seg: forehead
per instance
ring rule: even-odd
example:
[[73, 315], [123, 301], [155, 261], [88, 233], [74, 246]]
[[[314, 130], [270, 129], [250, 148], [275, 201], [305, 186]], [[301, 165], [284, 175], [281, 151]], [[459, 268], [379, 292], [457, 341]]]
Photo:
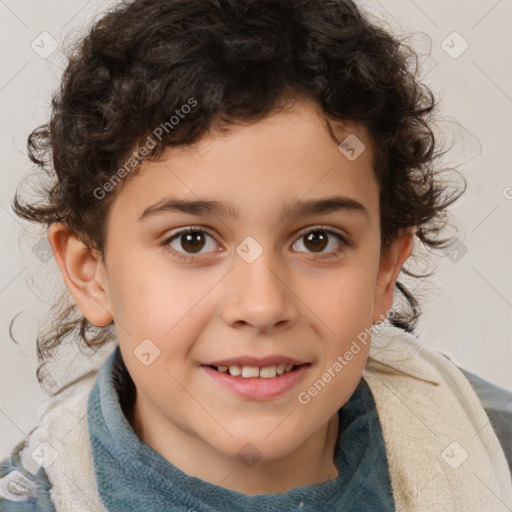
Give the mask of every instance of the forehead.
[[[373, 160], [370, 138], [365, 129], [358, 125], [346, 123], [334, 126], [335, 141], [327, 126], [325, 119], [311, 103], [298, 101], [294, 106], [253, 123], [233, 126], [225, 133], [212, 132], [193, 145], [167, 149], [158, 161], [145, 161], [137, 172], [122, 188], [113, 204], [111, 216], [120, 216], [125, 219], [140, 217], [151, 205], [170, 197], [194, 200], [212, 200], [227, 205], [223, 212], [244, 221], [257, 219], [263, 222], [282, 215], [283, 209], [297, 201], [342, 194], [359, 202], [373, 214], [378, 207], [378, 189], [372, 164]], [[340, 148], [339, 141], [345, 141]]]

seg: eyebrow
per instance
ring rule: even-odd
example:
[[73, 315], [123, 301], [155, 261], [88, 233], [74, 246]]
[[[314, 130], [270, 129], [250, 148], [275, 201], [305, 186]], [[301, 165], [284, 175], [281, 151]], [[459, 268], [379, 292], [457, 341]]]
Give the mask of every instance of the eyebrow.
[[[224, 215], [233, 218], [239, 218], [239, 209], [232, 203], [224, 203], [212, 200], [191, 200], [171, 198], [165, 198], [157, 203], [146, 208], [137, 220], [142, 221], [154, 216], [167, 213], [179, 212], [199, 216], [204, 216], [210, 214]], [[298, 217], [303, 216], [318, 215], [327, 214], [340, 211], [347, 211], [356, 212], [368, 216], [368, 211], [364, 205], [355, 199], [343, 196], [336, 196], [327, 198], [308, 200], [299, 200], [291, 206], [285, 206], [281, 212], [281, 216], [289, 215]]]

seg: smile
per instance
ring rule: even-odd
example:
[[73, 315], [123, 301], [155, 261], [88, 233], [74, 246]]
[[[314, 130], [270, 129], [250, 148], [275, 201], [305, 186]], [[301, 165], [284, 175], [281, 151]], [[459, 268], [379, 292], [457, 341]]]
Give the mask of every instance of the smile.
[[281, 364], [263, 367], [233, 365], [229, 366], [201, 365], [200, 367], [214, 383], [223, 389], [249, 400], [269, 400], [285, 394], [297, 386], [304, 379], [311, 367], [310, 363], [298, 365], [285, 365]]
[[264, 379], [274, 378], [278, 375], [282, 375], [291, 371], [298, 366], [291, 364], [280, 364], [263, 367], [231, 365], [232, 366], [211, 366], [221, 373], [226, 373], [232, 376], [240, 376], [244, 378], [266, 378]]

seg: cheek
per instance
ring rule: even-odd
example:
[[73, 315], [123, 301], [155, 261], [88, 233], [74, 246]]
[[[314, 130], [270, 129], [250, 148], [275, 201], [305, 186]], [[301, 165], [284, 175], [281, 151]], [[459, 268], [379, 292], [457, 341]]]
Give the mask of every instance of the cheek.
[[114, 317], [125, 324], [128, 331], [136, 332], [140, 335], [147, 336], [151, 334], [159, 338], [163, 337], [181, 320], [186, 318], [187, 314], [205, 293], [205, 288], [208, 283], [203, 283], [200, 277], [194, 277], [194, 273], [188, 273], [178, 269], [172, 270], [162, 257], [151, 260], [133, 254], [129, 256], [118, 256], [119, 264], [114, 267], [109, 277], [110, 294]]
[[[180, 390], [172, 388], [166, 369], [181, 380], [185, 377], [194, 344], [215, 313], [215, 305], [212, 301], [213, 294], [209, 292], [218, 280], [220, 276], [194, 271], [188, 272], [184, 269], [172, 269], [164, 262], [143, 263], [135, 258], [126, 258], [121, 265], [116, 267], [111, 280], [113, 311], [118, 337], [127, 366], [142, 385], [146, 383], [148, 388], [166, 386], [170, 385], [174, 392]], [[136, 357], [147, 344], [151, 353], [159, 354], [149, 368], [145, 368]]]
[[345, 273], [340, 273], [337, 279], [333, 279], [324, 288], [324, 293], [319, 295], [317, 306], [324, 327], [322, 349], [319, 355], [318, 368], [312, 380], [297, 398], [301, 406], [307, 407], [310, 415], [316, 417], [327, 417], [344, 404], [352, 394], [360, 380], [367, 360], [370, 343], [371, 321], [373, 301], [374, 281], [370, 274], [364, 269], [353, 268]]
[[371, 316], [375, 291], [375, 282], [376, 270], [375, 265], [360, 259], [358, 263], [341, 268], [338, 272], [334, 272], [323, 280], [322, 286], [317, 287], [316, 300], [318, 311], [326, 312], [330, 315], [332, 323], [338, 326], [339, 333], [348, 334], [349, 326], [365, 325], [371, 322]]
[[369, 251], [366, 258], [362, 254], [355, 264], [346, 266], [330, 276], [316, 291], [315, 310], [322, 321], [323, 331], [321, 338], [323, 338], [322, 351], [319, 363], [319, 378], [325, 383], [323, 376], [329, 382], [319, 401], [327, 403], [331, 400], [337, 404], [339, 398], [346, 395], [347, 390], [354, 391], [366, 363], [370, 339], [369, 333], [372, 325], [372, 313], [375, 288], [376, 260]]

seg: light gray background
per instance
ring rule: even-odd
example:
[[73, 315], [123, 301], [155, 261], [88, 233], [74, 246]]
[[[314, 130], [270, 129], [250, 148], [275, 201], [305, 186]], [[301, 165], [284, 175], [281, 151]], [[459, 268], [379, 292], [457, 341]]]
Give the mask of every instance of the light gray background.
[[[423, 59], [422, 76], [440, 100], [442, 111], [448, 121], [441, 130], [458, 142], [446, 164], [458, 165], [469, 184], [468, 192], [453, 208], [465, 254], [455, 263], [447, 257], [430, 255], [428, 264], [437, 267], [435, 278], [412, 284], [423, 299], [424, 312], [419, 331], [423, 340], [450, 355], [456, 363], [501, 386], [512, 390], [512, 278], [511, 274], [512, 236], [511, 113], [512, 109], [510, 20], [512, 16], [512, 0], [398, 0], [358, 2], [400, 33], [416, 33], [411, 40], [424, 55], [428, 51], [431, 38], [431, 56]], [[0, 228], [1, 232], [0, 269], [0, 440], [0, 459], [35, 426], [38, 410], [45, 397], [35, 378], [36, 365], [35, 336], [38, 325], [44, 323], [55, 290], [63, 285], [53, 258], [45, 261], [41, 232], [15, 217], [9, 206], [18, 182], [32, 167], [26, 156], [26, 138], [31, 130], [46, 119], [51, 93], [58, 81], [63, 65], [60, 49], [69, 31], [76, 31], [113, 2], [77, 0], [14, 1], [0, 0], [1, 75], [0, 82], [2, 185], [0, 192]], [[79, 375], [86, 364], [83, 357], [67, 367], [69, 375]], [[49, 33], [59, 46], [49, 57], [38, 54], [49, 49], [50, 38], [42, 32]], [[13, 329], [19, 346], [10, 341], [8, 330], [11, 319], [19, 313]], [[469, 46], [465, 52], [453, 59], [465, 41]]]

